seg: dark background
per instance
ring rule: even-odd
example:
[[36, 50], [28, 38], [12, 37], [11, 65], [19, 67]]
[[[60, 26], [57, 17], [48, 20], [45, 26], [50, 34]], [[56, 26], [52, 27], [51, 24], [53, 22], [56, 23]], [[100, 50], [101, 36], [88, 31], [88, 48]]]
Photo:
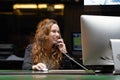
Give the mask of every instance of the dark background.
[[[13, 48], [13, 52], [12, 54], [16, 55], [18, 57], [23, 58], [24, 56], [24, 52], [26, 47], [30, 42], [34, 35], [34, 33], [36, 29], [37, 23], [41, 20], [45, 18], [52, 18], [57, 20], [60, 27], [63, 38], [65, 41], [68, 51], [72, 56], [74, 58], [79, 61], [82, 65], [81, 61], [82, 55], [81, 57], [82, 52], [80, 51], [74, 51], [72, 48], [72, 33], [75, 32], [81, 32], [80, 27], [80, 16], [83, 14], [88, 14], [101, 15], [105, 15], [120, 16], [120, 7], [119, 5], [113, 6], [114, 5], [100, 6], [84, 6], [83, 4], [83, 0], [45, 0], [0, 0], [0, 44], [9, 44], [9, 43], [14, 45]], [[44, 12], [46, 13], [39, 11], [32, 11], [36, 14], [27, 14], [17, 15], [15, 11], [14, 11], [12, 7], [14, 3], [37, 3], [35, 4], [42, 3], [54, 4], [57, 3], [63, 3], [65, 6], [63, 15], [55, 14], [54, 14], [50, 12]], [[17, 63], [19, 62], [13, 61], [9, 61], [9, 63], [4, 60], [1, 60], [0, 62], [4, 65], [0, 66], [0, 69], [21, 69], [21, 66], [22, 62], [20, 60], [19, 64], [21, 65], [16, 65], [17, 66], [13, 68], [15, 62]], [[73, 63], [75, 66], [75, 68], [80, 68], [80, 67], [76, 65]], [[13, 67], [8, 67], [6, 66], [10, 65]]]

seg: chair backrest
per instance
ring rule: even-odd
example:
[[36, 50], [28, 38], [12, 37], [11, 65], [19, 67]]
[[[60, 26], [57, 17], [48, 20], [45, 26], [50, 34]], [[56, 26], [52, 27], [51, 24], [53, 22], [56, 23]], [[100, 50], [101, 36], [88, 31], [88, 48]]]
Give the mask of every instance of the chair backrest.
[[0, 45], [0, 59], [4, 59], [8, 57], [9, 56], [14, 53], [14, 45], [13, 44], [9, 44], [5, 43], [6, 44], [2, 43]]

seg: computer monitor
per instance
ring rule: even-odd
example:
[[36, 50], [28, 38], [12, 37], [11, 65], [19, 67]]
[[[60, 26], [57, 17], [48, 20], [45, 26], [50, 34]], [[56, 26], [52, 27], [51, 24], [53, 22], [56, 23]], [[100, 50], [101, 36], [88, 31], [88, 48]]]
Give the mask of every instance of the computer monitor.
[[84, 5], [120, 5], [120, 0], [84, 0]]
[[94, 69], [111, 69], [109, 68], [113, 69], [114, 67], [113, 68], [114, 63], [113, 58], [113, 54], [112, 52], [110, 39], [120, 39], [120, 17], [116, 16], [110, 16], [94, 15], [81, 15], [81, 33], [82, 49], [82, 54], [83, 64], [87, 66], [89, 66]]
[[72, 35], [72, 43], [73, 51], [81, 51], [82, 50], [81, 41], [81, 33], [79, 32], [73, 32]]
[[72, 47], [72, 56], [73, 56], [80, 59], [82, 58], [82, 52], [81, 39], [81, 33], [79, 32], [72, 32], [72, 41], [71, 39]]

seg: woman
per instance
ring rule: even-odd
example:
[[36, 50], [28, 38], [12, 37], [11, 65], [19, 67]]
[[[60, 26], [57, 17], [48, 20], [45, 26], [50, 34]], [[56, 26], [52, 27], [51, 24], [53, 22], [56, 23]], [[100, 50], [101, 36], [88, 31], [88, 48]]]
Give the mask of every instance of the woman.
[[62, 38], [61, 39], [60, 31], [59, 27], [56, 21], [52, 19], [45, 19], [39, 23], [37, 27], [36, 33], [32, 44], [28, 45], [26, 49], [25, 54], [23, 66], [24, 71], [25, 70], [35, 70], [52, 69], [70, 69], [72, 67], [70, 61], [67, 57], [62, 54], [62, 53], [67, 54], [67, 52], [65, 44]]

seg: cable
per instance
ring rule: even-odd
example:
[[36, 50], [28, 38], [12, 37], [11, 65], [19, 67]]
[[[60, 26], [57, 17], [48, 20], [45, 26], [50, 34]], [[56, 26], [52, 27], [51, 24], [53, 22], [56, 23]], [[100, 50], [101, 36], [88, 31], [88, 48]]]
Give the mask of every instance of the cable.
[[87, 68], [80, 64], [68, 55], [65, 53], [63, 53], [64, 55], [74, 62], [81, 67], [86, 70], [89, 70]]

